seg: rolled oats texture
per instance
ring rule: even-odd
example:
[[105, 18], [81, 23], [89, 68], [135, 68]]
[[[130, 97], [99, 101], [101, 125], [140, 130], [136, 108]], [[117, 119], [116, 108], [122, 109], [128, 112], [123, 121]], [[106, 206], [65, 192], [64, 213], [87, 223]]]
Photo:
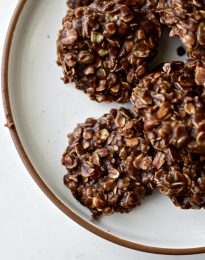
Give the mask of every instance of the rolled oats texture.
[[154, 174], [153, 158], [154, 154], [144, 136], [142, 122], [134, 118], [129, 110], [122, 108], [118, 110], [112, 109], [110, 113], [106, 114], [97, 120], [92, 118], [87, 119], [84, 124], [79, 124], [76, 128], [73, 133], [69, 134], [69, 144], [63, 155], [62, 164], [67, 168], [67, 173], [64, 178], [64, 183], [71, 191], [74, 197], [83, 205], [90, 209], [94, 216], [102, 215], [110, 215], [115, 212], [126, 213], [130, 212], [134, 207], [139, 206], [143, 197], [152, 193], [153, 187], [151, 179]]
[[115, 101], [122, 103], [128, 102], [133, 88], [140, 78], [145, 75], [146, 69], [146, 64], [157, 54], [158, 41], [161, 32], [160, 25], [152, 9], [149, 4], [145, 9], [144, 0], [142, 9], [136, 7], [122, 4], [127, 1], [115, 1], [97, 1], [93, 3], [88, 7], [82, 7], [68, 10], [66, 17], [63, 20], [63, 27], [59, 34], [57, 42], [58, 63], [63, 69], [65, 83], [75, 82], [78, 89], [82, 90], [89, 95], [91, 99], [99, 102], [108, 101], [108, 102]]
[[157, 188], [163, 195], [169, 196], [173, 203], [177, 206], [183, 209], [196, 209], [205, 207], [205, 157], [197, 154], [193, 154], [184, 149], [169, 148], [163, 152], [158, 152], [164, 155], [165, 161], [163, 168], [156, 172], [154, 176], [154, 181]]
[[138, 116], [143, 118], [145, 131], [148, 139], [155, 149], [161, 151], [173, 146], [177, 148], [185, 148], [192, 153], [205, 154], [205, 101], [204, 97], [205, 75], [205, 70], [201, 64], [191, 63], [185, 64], [182, 62], [172, 62], [170, 63], [166, 63], [158, 70], [146, 76], [142, 79], [134, 90], [131, 99], [135, 111]]
[[167, 25], [171, 28], [170, 36], [179, 36], [183, 43], [187, 46], [188, 50], [188, 55], [190, 59], [196, 60], [196, 59], [205, 61], [205, 4], [204, 0], [171, 0], [173, 1], [167, 0], [160, 0], [157, 7], [157, 11], [160, 15], [161, 22]]

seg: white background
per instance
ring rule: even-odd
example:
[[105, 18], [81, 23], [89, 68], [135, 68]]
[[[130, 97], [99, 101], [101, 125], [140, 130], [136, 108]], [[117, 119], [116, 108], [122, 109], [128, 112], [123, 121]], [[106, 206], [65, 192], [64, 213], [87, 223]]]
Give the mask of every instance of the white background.
[[[52, 204], [33, 181], [22, 163], [14, 147], [7, 129], [3, 127], [5, 121], [2, 102], [0, 99], [0, 197], [0, 260], [53, 260], [69, 260], [80, 259], [89, 260], [96, 259], [100, 260], [121, 259], [132, 260], [130, 259], [147, 260], [151, 259], [156, 260], [171, 260], [178, 259], [197, 260], [204, 259], [205, 255], [185, 256], [161, 256], [148, 254], [127, 249], [108, 242], [90, 233], [79, 226], [67, 217], [58, 209]], [[2, 55], [3, 45], [6, 33], [10, 19], [16, 4], [18, 0], [0, 0], [0, 55]]]

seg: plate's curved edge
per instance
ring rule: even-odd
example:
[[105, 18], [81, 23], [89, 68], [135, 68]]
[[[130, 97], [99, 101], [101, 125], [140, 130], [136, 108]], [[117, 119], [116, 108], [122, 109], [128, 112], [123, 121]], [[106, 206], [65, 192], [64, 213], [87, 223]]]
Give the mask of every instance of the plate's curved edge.
[[22, 11], [27, 0], [19, 0], [18, 4], [16, 8], [10, 23], [5, 42], [2, 61], [2, 70], [1, 74], [2, 86], [2, 93], [4, 109], [7, 122], [7, 126], [9, 127], [10, 133], [16, 148], [25, 166], [34, 180], [41, 189], [54, 204], [62, 211], [73, 220], [86, 229], [95, 234], [99, 236], [116, 244], [129, 248], [150, 253], [160, 254], [175, 255], [181, 255], [194, 254], [205, 253], [205, 247], [192, 248], [178, 249], [174, 249], [153, 247], [139, 244], [129, 241], [122, 239], [100, 229], [88, 222], [82, 218], [77, 214], [70, 209], [58, 199], [55, 195], [47, 186], [43, 181], [35, 170], [25, 151], [21, 142], [14, 124], [13, 117], [10, 104], [8, 82], [9, 59], [11, 46], [14, 32], [19, 18]]

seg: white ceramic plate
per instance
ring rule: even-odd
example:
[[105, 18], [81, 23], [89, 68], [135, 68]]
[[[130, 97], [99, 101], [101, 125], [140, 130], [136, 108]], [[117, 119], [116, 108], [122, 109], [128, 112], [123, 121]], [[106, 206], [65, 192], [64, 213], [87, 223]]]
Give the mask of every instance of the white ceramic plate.
[[[114, 214], [110, 217], [105, 217], [98, 221], [93, 221], [89, 211], [74, 200], [70, 192], [63, 184], [63, 177], [66, 172], [60, 163], [61, 155], [67, 144], [67, 133], [73, 130], [77, 122], [83, 122], [88, 117], [98, 117], [107, 112], [114, 107], [120, 107], [116, 104], [99, 104], [89, 100], [85, 94], [75, 89], [73, 85], [65, 86], [61, 80], [62, 73], [55, 63], [56, 57], [56, 41], [58, 31], [61, 27], [61, 21], [66, 12], [66, 0], [22, 0], [19, 4], [10, 27], [5, 49], [3, 68], [3, 90], [7, 120], [15, 125], [11, 132], [17, 147], [30, 173], [45, 192], [64, 212], [86, 228], [99, 235], [116, 243], [137, 249], [151, 252], [176, 254], [205, 252], [205, 210], [194, 210], [184, 211], [174, 207], [168, 198], [157, 193], [153, 196], [144, 200], [142, 206], [127, 215]], [[165, 32], [165, 37], [162, 41], [160, 55], [155, 63], [163, 61], [182, 59], [176, 56], [176, 48], [182, 44], [177, 40], [168, 40]], [[9, 63], [7, 60], [10, 53]]]

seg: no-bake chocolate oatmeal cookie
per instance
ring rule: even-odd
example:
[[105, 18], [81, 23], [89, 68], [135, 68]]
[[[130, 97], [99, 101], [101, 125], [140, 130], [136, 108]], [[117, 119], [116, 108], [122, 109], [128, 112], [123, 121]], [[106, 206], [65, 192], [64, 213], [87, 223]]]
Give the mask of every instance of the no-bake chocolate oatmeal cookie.
[[160, 69], [155, 72], [148, 75], [142, 79], [134, 90], [131, 99], [136, 113], [143, 118], [145, 131], [149, 140], [155, 149], [162, 151], [171, 146], [179, 148], [183, 147], [194, 153], [205, 154], [205, 94], [204, 90], [205, 82], [205, 69], [199, 64], [191, 63], [185, 64], [182, 62], [173, 62], [171, 63], [167, 63]]
[[165, 155], [166, 161], [162, 169], [155, 173], [154, 181], [158, 190], [162, 193], [170, 197], [173, 203], [177, 206], [183, 209], [196, 208], [205, 208], [205, 157], [197, 154], [193, 154], [184, 149], [169, 148], [162, 153]]
[[133, 117], [129, 110], [122, 108], [118, 110], [114, 109], [97, 120], [92, 118], [86, 120], [85, 124], [79, 124], [74, 131], [69, 136], [69, 144], [63, 155], [62, 163], [68, 171], [64, 178], [65, 185], [69, 188], [76, 199], [82, 204], [90, 209], [94, 216], [101, 214], [106, 215], [110, 215], [116, 212], [127, 213], [140, 204], [143, 197], [152, 193], [153, 187], [151, 180], [151, 176], [153, 176], [155, 168], [153, 162], [154, 154], [144, 136], [142, 123]]
[[170, 36], [179, 36], [181, 40], [188, 48], [188, 56], [193, 59], [197, 59], [205, 61], [205, 0], [160, 0], [158, 5], [157, 10], [161, 17], [161, 22], [167, 25], [171, 28]]
[[108, 101], [108, 102], [115, 101], [122, 103], [128, 102], [132, 91], [139, 79], [145, 75], [146, 69], [146, 63], [150, 61], [157, 53], [158, 42], [161, 32], [160, 25], [153, 11], [154, 1], [138, 1], [134, 6], [132, 1], [127, 5], [127, 1], [115, 0], [117, 1], [96, 1], [88, 6], [79, 7], [75, 9], [69, 9], [66, 16], [63, 20], [63, 29], [60, 31], [57, 43], [58, 63], [63, 69], [65, 83], [75, 82], [78, 89], [82, 90], [90, 96], [90, 98], [99, 102]]

